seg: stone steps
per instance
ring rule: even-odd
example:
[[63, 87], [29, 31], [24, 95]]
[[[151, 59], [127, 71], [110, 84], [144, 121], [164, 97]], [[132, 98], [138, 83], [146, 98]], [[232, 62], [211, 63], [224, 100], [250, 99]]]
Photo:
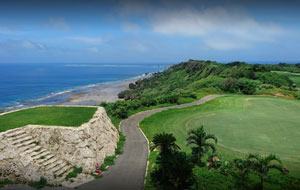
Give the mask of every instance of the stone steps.
[[27, 134], [25, 133], [22, 134], [14, 137], [10, 137], [11, 142], [12, 141], [15, 141], [21, 138], [26, 137], [27, 137]]
[[17, 140], [13, 140], [13, 145], [16, 145], [29, 140], [32, 140], [32, 137], [30, 136], [25, 135], [24, 137], [20, 138]]
[[6, 137], [11, 138], [16, 137], [25, 133], [27, 133], [25, 131], [16, 129], [16, 130], [8, 132], [7, 134], [6, 132]]
[[20, 129], [15, 129], [8, 132], [7, 132], [6, 136], [13, 146], [21, 153], [25, 155], [29, 156], [33, 159], [35, 164], [39, 165], [42, 171], [46, 174], [50, 174], [54, 176], [55, 182], [56, 184], [62, 183], [66, 181], [66, 179], [65, 179], [69, 172], [73, 171], [73, 166], [71, 165], [66, 161], [61, 159], [54, 154], [49, 151], [45, 148], [41, 147], [35, 140], [32, 136], [28, 135], [24, 130]]

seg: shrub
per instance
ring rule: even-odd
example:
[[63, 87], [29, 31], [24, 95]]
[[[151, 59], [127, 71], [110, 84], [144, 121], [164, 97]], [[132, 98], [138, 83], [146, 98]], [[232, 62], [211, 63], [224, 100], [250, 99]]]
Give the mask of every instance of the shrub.
[[237, 84], [238, 80], [234, 78], [227, 78], [226, 80], [222, 81], [221, 80], [220, 87], [220, 88], [226, 92], [235, 92], [239, 89], [238, 88]]
[[237, 85], [241, 92], [244, 94], [250, 95], [255, 94], [257, 86], [259, 85], [259, 82], [257, 81], [252, 80], [244, 78], [240, 78], [242, 79], [239, 79]]
[[145, 107], [149, 107], [152, 106], [157, 105], [157, 101], [153, 99], [148, 98], [150, 99], [143, 98], [141, 101], [141, 105]]
[[46, 185], [47, 187], [47, 181], [43, 176], [42, 178], [41, 176], [40, 181], [36, 182], [29, 182], [28, 185], [35, 188], [40, 189], [45, 187]]
[[78, 174], [82, 173], [82, 167], [78, 167], [80, 168], [74, 168], [72, 172], [68, 173], [68, 175], [66, 177], [67, 180], [71, 178], [76, 178]]

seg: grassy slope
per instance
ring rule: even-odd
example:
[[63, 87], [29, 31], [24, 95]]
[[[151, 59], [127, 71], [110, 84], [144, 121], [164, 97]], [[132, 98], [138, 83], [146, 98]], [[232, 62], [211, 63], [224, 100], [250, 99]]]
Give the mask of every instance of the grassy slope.
[[97, 108], [85, 107], [39, 107], [37, 108], [33, 108], [15, 112], [6, 115], [0, 116], [0, 132], [15, 128], [21, 127], [28, 124], [52, 125], [65, 126], [79, 126], [84, 123], [89, 121], [91, 119]]
[[286, 166], [294, 172], [299, 173], [300, 169], [300, 146], [299, 148], [300, 139], [298, 138], [300, 129], [300, 120], [299, 115], [300, 103], [294, 100], [266, 97], [256, 97], [237, 96], [233, 97], [224, 97], [213, 100], [203, 105], [178, 110], [176, 109], [162, 112], [149, 117], [142, 121], [140, 126], [150, 141], [156, 133], [166, 132], [173, 133], [177, 139], [177, 142], [184, 151], [191, 151], [185, 145], [186, 134], [189, 129], [197, 127], [203, 124], [207, 131], [216, 135], [219, 140], [218, 147], [218, 151], [222, 153], [222, 158], [229, 159], [236, 157], [244, 156], [244, 154], [249, 152], [265, 154], [270, 153], [275, 153], [280, 156]]
[[299, 89], [300, 87], [300, 74], [296, 74], [287, 72], [283, 72], [277, 71], [276, 73], [280, 74], [281, 75], [289, 77], [296, 85]]

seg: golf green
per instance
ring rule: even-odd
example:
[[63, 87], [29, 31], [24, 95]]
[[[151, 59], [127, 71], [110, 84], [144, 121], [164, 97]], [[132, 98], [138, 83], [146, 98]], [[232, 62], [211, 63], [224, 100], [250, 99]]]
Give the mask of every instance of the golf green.
[[140, 125], [150, 142], [155, 134], [165, 132], [174, 134], [177, 140], [177, 144], [184, 150], [190, 152], [190, 148], [185, 146], [186, 142], [187, 133], [190, 129], [199, 127], [203, 125], [206, 131], [216, 135], [219, 141], [217, 147], [220, 154], [223, 159], [231, 159], [244, 156], [249, 153], [258, 153], [263, 155], [273, 153], [280, 157], [285, 165], [291, 170], [300, 172], [300, 101], [288, 99], [258, 96], [228, 96], [215, 99], [202, 105], [179, 109], [173, 109], [161, 112], [144, 119]]

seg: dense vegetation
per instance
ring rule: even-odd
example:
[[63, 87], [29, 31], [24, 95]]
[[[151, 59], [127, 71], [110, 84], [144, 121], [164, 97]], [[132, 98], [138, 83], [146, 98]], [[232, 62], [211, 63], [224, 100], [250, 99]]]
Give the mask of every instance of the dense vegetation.
[[[288, 170], [284, 168], [279, 158], [272, 154], [265, 156], [261, 156], [258, 154], [250, 154], [245, 157], [247, 158], [238, 158], [231, 161], [221, 161], [216, 154], [209, 155], [206, 164], [204, 164], [198, 160], [199, 152], [202, 158], [208, 151], [208, 147], [212, 148], [214, 154], [216, 150], [214, 144], [206, 141], [212, 138], [217, 144], [217, 139], [214, 135], [205, 133], [203, 127], [189, 131], [187, 138], [187, 144], [193, 144], [193, 149], [192, 154], [187, 154], [184, 152], [179, 152], [180, 148], [176, 143], [176, 139], [172, 134], [164, 133], [156, 134], [153, 139], [151, 150], [155, 150], [159, 153], [153, 163], [155, 165], [150, 174], [153, 187], [157, 189], [172, 189], [176, 190], [187, 189], [235, 189], [239, 190], [248, 189], [258, 189], [263, 190], [267, 184], [276, 187], [276, 185], [281, 189], [300, 189], [300, 181], [290, 176], [284, 174], [288, 174]], [[274, 176], [268, 175], [275, 170], [277, 170], [275, 179], [280, 179], [284, 181], [275, 181]], [[211, 185], [208, 180], [213, 183]], [[214, 183], [218, 184], [216, 187]]]
[[30, 124], [45, 125], [72, 126], [76, 127], [90, 120], [94, 114], [97, 108], [85, 107], [58, 107], [55, 106], [51, 107], [39, 107], [27, 109], [15, 112], [10, 113], [2, 116], [0, 116], [0, 133], [7, 130], [24, 126]]
[[235, 62], [224, 64], [208, 61], [200, 61], [190, 60], [190, 61], [171, 66], [170, 68], [165, 71], [159, 73], [155, 73], [152, 77], [142, 80], [136, 82], [136, 84], [132, 85], [131, 89], [120, 93], [119, 96], [124, 98], [126, 100], [141, 100], [145, 98], [150, 98], [168, 95], [179, 95], [187, 91], [190, 92], [190, 91], [194, 92], [200, 89], [207, 88], [214, 88], [220, 91], [234, 93], [234, 92], [246, 94], [254, 94], [261, 89], [268, 88], [284, 88], [289, 89], [293, 83], [288, 77], [280, 75], [271, 71], [271, 68], [263, 65], [251, 64], [247, 64], [243, 62]]
[[263, 65], [266, 67], [270, 70], [275, 71], [282, 71], [294, 73], [300, 73], [300, 63], [292, 64], [282, 63], [278, 63], [280, 64], [269, 64]]

